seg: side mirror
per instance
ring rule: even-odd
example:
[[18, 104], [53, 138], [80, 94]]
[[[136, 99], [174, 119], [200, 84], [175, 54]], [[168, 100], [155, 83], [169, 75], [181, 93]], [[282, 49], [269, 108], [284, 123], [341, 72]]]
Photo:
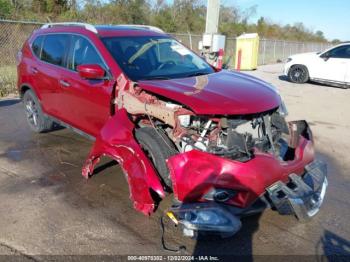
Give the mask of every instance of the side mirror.
[[330, 53], [328, 52], [325, 53], [320, 56], [324, 61], [327, 61], [330, 57]]
[[102, 79], [105, 77], [106, 73], [105, 71], [100, 65], [96, 64], [85, 64], [77, 66], [77, 70], [79, 74], [80, 77], [87, 79], [95, 80]]

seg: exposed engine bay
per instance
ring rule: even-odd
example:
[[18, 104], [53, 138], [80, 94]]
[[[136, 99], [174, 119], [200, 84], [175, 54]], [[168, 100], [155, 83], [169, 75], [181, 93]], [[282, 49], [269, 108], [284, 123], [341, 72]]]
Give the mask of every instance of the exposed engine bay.
[[179, 116], [181, 125], [186, 131], [177, 144], [179, 152], [186, 152], [195, 149], [203, 151], [227, 158], [242, 161], [247, 161], [254, 156], [254, 148], [263, 152], [270, 153], [279, 156], [283, 159], [288, 146], [283, 137], [289, 134], [289, 130], [284, 118], [277, 109], [271, 111], [256, 115], [236, 117], [225, 117], [208, 119], [204, 117], [190, 116]]
[[270, 153], [284, 160], [290, 160], [290, 148], [293, 145], [288, 145], [289, 128], [285, 120], [286, 110], [283, 104], [279, 107], [266, 112], [256, 114], [240, 116], [196, 116], [189, 110], [178, 104], [168, 101], [161, 100], [149, 93], [142, 91], [135, 85], [129, 91], [123, 92], [119, 92], [118, 106], [126, 108], [128, 112], [132, 114], [135, 120], [139, 122], [139, 126], [151, 126], [158, 130], [161, 136], [166, 134], [174, 144], [176, 149], [180, 154], [194, 149], [210, 153], [227, 158], [244, 162], [250, 160], [254, 155], [254, 150], [258, 150], [262, 152]]

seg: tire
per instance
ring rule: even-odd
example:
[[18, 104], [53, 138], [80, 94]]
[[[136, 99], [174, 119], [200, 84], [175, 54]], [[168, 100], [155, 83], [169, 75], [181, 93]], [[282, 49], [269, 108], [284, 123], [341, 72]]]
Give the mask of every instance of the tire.
[[23, 103], [27, 121], [32, 131], [39, 133], [45, 132], [51, 130], [53, 127], [54, 122], [47, 116], [42, 112], [42, 109], [40, 103], [38, 99], [32, 90], [29, 89], [24, 93], [23, 98]]
[[307, 68], [303, 65], [295, 65], [291, 67], [288, 73], [288, 77], [291, 82], [300, 84], [305, 83], [309, 80], [309, 73]]
[[166, 159], [175, 154], [176, 152], [175, 148], [171, 140], [164, 134], [158, 132], [152, 127], [143, 127], [135, 130], [135, 135], [137, 140], [140, 144], [143, 150], [152, 162], [167, 190], [168, 189], [172, 189], [172, 184], [169, 170], [166, 164]]

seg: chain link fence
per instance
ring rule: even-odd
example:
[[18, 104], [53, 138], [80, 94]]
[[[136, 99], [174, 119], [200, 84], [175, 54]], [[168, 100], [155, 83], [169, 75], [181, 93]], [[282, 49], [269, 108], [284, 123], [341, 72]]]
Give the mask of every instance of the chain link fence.
[[7, 94], [15, 92], [16, 83], [17, 79], [16, 64], [16, 53], [20, 50], [22, 46], [25, 41], [33, 31], [41, 26], [41, 23], [29, 22], [23, 22], [4, 20], [0, 20], [0, 97], [7, 95]]
[[[290, 56], [294, 54], [300, 53], [311, 52], [317, 52], [322, 51], [332, 46], [330, 43], [321, 43], [303, 42], [291, 41], [268, 39], [260, 39], [258, 59], [258, 65], [262, 65], [267, 64], [283, 62]], [[184, 34], [175, 33], [170, 35], [172, 35], [184, 44], [192, 49], [197, 52], [199, 52], [198, 47], [199, 43], [202, 39], [202, 35]], [[225, 56], [230, 59], [232, 66], [233, 59], [235, 55], [236, 49], [236, 38], [232, 37], [227, 37], [225, 45]]]
[[[41, 23], [21, 21], [0, 20], [0, 97], [8, 93], [13, 91], [16, 84], [16, 55], [25, 41], [34, 30], [40, 28], [42, 24]], [[260, 39], [258, 63], [260, 65], [284, 61], [289, 56], [293, 54], [305, 52], [321, 51], [331, 46], [329, 43], [320, 43], [296, 42], [280, 40]], [[199, 53], [198, 45], [201, 40], [203, 36], [189, 33], [182, 34], [176, 33], [172, 35], [184, 44]], [[233, 64], [236, 46], [236, 38], [232, 37], [226, 37], [225, 54], [225, 58], [230, 61], [229, 65]]]
[[278, 40], [264, 39], [260, 39], [259, 49], [258, 64], [261, 65], [268, 64], [285, 61], [288, 57], [294, 54], [300, 53], [313, 52], [317, 52], [322, 51], [333, 46], [329, 43], [320, 43], [304, 42], [288, 41]]
[[17, 62], [15, 58], [17, 53], [21, 48], [25, 41], [34, 30], [40, 28], [42, 24], [33, 22], [20, 22], [8, 20], [0, 20], [0, 66], [9, 65], [13, 65]]

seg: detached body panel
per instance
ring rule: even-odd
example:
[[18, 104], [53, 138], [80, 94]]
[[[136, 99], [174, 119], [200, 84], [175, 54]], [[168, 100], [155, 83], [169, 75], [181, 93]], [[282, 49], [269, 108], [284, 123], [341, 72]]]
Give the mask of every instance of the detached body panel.
[[130, 198], [133, 202], [136, 209], [147, 215], [154, 211], [155, 205], [153, 198], [152, 200], [151, 189], [159, 195], [159, 196], [164, 197], [164, 191], [154, 169], [149, 160], [145, 155], [138, 143], [134, 140], [133, 133], [134, 125], [128, 118], [125, 110], [123, 109], [116, 112], [114, 116], [110, 118], [102, 129], [93, 146], [90, 152], [87, 160], [83, 168], [82, 174], [86, 178], [93, 174], [94, 167], [99, 161], [101, 156], [108, 156], [116, 161], [121, 165], [129, 185]]

